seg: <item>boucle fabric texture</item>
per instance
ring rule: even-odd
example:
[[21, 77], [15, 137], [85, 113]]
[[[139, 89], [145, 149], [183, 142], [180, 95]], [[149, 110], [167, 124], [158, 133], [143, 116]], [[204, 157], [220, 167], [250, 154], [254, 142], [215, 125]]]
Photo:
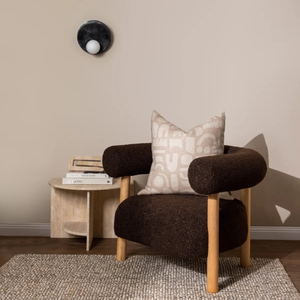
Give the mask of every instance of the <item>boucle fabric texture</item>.
[[268, 259], [252, 258], [250, 268], [242, 268], [239, 264], [239, 258], [219, 258], [219, 292], [215, 294], [206, 293], [206, 259], [180, 259], [168, 256], [130, 256], [123, 262], [116, 261], [115, 255], [34, 255], [19, 255], [14, 257], [0, 269], [0, 300], [16, 300], [59, 300], [74, 299], [78, 300], [95, 299], [153, 300], [162, 299], [167, 300], [182, 299], [199, 300], [211, 299], [284, 300], [299, 300], [300, 297], [279, 259]]
[[114, 177], [130, 176], [144, 174], [149, 174], [152, 162], [152, 158], [151, 143], [138, 143], [140, 144], [117, 145], [106, 148], [103, 154], [103, 166], [105, 171], [109, 176]]
[[[200, 158], [193, 161], [190, 165], [188, 173], [190, 183], [192, 188], [200, 194], [208, 194], [251, 187], [259, 183], [264, 177], [267, 170], [267, 166], [263, 157], [257, 152], [251, 149], [236, 147], [228, 145], [224, 147], [224, 155], [220, 155]], [[113, 177], [118, 177], [143, 174], [148, 174], [151, 168], [152, 160], [151, 143], [145, 143], [141, 144], [135, 144], [112, 146], [105, 150], [103, 156], [103, 165], [106, 173]]]
[[170, 194], [174, 193], [195, 194], [196, 192], [191, 188], [187, 174], [189, 166], [194, 158], [223, 154], [224, 148], [225, 114], [211, 118], [208, 122], [204, 123], [193, 128], [186, 132], [169, 122], [157, 112], [153, 110], [151, 121], [152, 145], [152, 157], [153, 161], [147, 183], [145, 188], [139, 192], [139, 195], [154, 194]]
[[[207, 196], [197, 195], [167, 194], [169, 195], [139, 195], [131, 196], [120, 204], [116, 212], [114, 226], [116, 235], [122, 238], [153, 247], [159, 249], [175, 256], [188, 258], [207, 257], [208, 249], [207, 208]], [[220, 199], [219, 228], [219, 246], [220, 252], [226, 251], [237, 247], [243, 244], [247, 237], [247, 219], [244, 205], [238, 200], [226, 200]]]
[[189, 168], [188, 175], [191, 186], [196, 192], [208, 195], [224, 191], [233, 191], [254, 186], [261, 182], [265, 176], [267, 171], [267, 166], [263, 157], [257, 152], [251, 149], [225, 146], [224, 155], [199, 158], [192, 161]]

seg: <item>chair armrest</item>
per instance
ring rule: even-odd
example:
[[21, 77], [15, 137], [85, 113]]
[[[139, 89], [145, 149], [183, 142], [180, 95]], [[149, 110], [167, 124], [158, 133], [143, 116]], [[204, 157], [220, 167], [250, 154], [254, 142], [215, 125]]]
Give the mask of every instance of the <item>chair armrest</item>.
[[124, 145], [112, 146], [106, 149], [103, 154], [103, 166], [105, 171], [109, 176], [114, 177], [130, 176], [134, 175], [145, 174], [149, 174], [152, 162], [152, 158], [151, 143], [144, 143], [142, 144], [132, 144]]
[[225, 146], [224, 154], [220, 155], [198, 158], [192, 161], [189, 167], [188, 174], [189, 181], [191, 186], [197, 193], [209, 195], [225, 191], [232, 191], [252, 187], [262, 181], [265, 176], [267, 169], [266, 163], [263, 157], [257, 152], [251, 149], [229, 146]]

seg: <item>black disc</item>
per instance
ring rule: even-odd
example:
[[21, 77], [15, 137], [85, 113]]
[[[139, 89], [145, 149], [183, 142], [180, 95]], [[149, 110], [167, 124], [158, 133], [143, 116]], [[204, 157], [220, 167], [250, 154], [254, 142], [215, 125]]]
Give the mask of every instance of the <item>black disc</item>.
[[95, 40], [99, 42], [100, 46], [101, 46], [99, 52], [96, 54], [106, 51], [109, 46], [111, 42], [111, 35], [109, 30], [107, 26], [103, 23], [99, 21], [93, 20], [92, 20], [83, 24], [79, 29], [77, 35], [77, 39], [80, 46], [84, 51], [88, 53], [86, 49], [86, 44], [91, 40]]

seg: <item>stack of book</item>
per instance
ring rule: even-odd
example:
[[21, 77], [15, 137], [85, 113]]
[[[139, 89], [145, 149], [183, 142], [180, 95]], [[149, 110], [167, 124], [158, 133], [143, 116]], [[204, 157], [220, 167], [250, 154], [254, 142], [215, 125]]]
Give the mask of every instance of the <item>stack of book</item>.
[[108, 176], [104, 171], [100, 172], [96, 172], [87, 171], [83, 172], [70, 172], [66, 173], [66, 177], [62, 179], [62, 184], [113, 184], [113, 178]]
[[69, 171], [66, 175], [66, 177], [62, 179], [62, 184], [113, 184], [113, 178], [108, 176], [105, 172], [103, 168], [102, 161], [102, 156], [71, 156], [69, 163]]

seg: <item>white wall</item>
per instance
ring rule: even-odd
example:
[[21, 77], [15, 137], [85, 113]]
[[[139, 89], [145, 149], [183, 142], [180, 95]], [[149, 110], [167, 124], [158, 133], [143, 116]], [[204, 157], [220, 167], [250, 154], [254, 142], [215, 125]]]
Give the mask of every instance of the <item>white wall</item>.
[[[87, 0], [41, 1], [37, 0], [17, 1], [0, 2], [1, 63], [0, 116], [1, 148], [0, 153], [0, 223], [46, 223], [50, 221], [50, 188], [47, 183], [51, 178], [65, 176], [70, 155], [101, 155], [105, 148], [113, 144], [140, 142], [150, 142], [150, 116], [154, 108], [167, 119], [186, 130], [225, 110], [227, 118], [225, 142], [232, 145], [252, 147], [262, 153], [268, 161], [270, 169], [266, 180], [253, 190], [252, 225], [271, 225], [300, 226], [300, 208], [299, 204], [300, 184], [299, 134], [300, 88], [300, 37], [300, 2], [295, 0], [226, 1], [196, 0], [159, 0], [145, 1]], [[76, 36], [78, 29], [85, 21], [94, 19], [106, 23], [112, 32], [114, 41], [110, 50], [101, 56], [91, 56], [82, 51], [77, 43]], [[274, 205], [287, 209], [288, 218], [280, 216]], [[144, 176], [136, 178], [141, 187], [146, 180]]]

